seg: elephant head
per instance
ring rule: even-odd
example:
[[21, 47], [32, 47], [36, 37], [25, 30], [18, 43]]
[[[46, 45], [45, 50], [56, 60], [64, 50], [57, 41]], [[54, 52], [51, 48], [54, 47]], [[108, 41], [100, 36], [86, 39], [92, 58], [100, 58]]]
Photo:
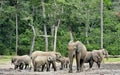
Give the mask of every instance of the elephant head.
[[50, 56], [49, 55], [47, 61], [50, 62], [56, 61], [56, 59], [54, 57]]
[[62, 57], [61, 53], [57, 52], [55, 52], [56, 58], [57, 59], [61, 58]]
[[108, 51], [105, 49], [101, 49], [102, 52], [105, 58], [106, 57], [108, 60]]

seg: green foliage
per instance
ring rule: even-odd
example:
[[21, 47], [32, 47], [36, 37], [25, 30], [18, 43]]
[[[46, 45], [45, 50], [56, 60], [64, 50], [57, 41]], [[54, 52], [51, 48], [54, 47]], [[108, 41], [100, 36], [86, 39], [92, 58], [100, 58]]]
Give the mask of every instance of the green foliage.
[[[51, 32], [51, 27], [57, 25], [57, 20], [60, 19], [60, 25], [58, 29], [57, 38], [57, 47], [56, 51], [59, 51], [62, 55], [67, 56], [68, 56], [68, 50], [67, 46], [70, 39], [69, 29], [71, 29], [73, 34], [74, 40], [78, 40], [84, 43], [89, 51], [93, 50], [94, 49], [100, 49], [100, 0], [44, 0], [45, 8], [45, 13], [46, 17], [44, 18], [43, 16], [42, 5], [40, 0], [18, 0], [17, 1], [17, 3], [13, 3], [16, 2], [16, 0], [7, 0], [5, 1], [3, 0], [0, 4], [0, 34], [1, 32], [0, 39], [0, 55], [14, 55], [15, 53], [15, 47], [16, 41], [15, 36], [16, 38], [15, 32], [16, 28], [15, 19], [15, 14], [17, 11], [18, 17], [18, 44], [18, 53], [19, 55], [28, 54], [30, 50], [33, 36], [33, 32], [32, 30], [30, 25], [29, 27], [30, 21], [32, 18], [33, 20], [33, 24], [35, 28], [37, 37], [36, 35], [34, 50], [40, 50], [45, 51], [45, 39], [44, 37], [40, 37], [37, 35], [44, 35], [44, 23], [47, 27], [47, 31], [48, 35], [52, 35]], [[114, 6], [112, 6], [113, 2], [112, 0], [104, 0], [104, 27], [104, 34], [103, 38], [104, 42], [104, 48], [108, 50], [109, 54], [117, 55], [120, 54], [120, 46], [119, 48], [120, 40], [120, 22], [119, 18], [115, 16]], [[53, 51], [53, 41], [54, 37], [53, 36], [48, 38], [49, 46], [49, 51]], [[85, 36], [87, 26], [88, 28], [88, 37]], [[88, 41], [89, 43], [86, 42]]]

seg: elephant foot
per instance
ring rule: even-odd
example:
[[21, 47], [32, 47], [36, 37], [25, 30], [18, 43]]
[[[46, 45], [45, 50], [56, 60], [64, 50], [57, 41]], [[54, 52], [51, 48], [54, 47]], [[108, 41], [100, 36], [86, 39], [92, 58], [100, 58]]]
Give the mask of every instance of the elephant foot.
[[69, 73], [73, 73], [73, 71], [71, 70], [69, 70]]
[[51, 70], [47, 69], [46, 72], [47, 70], [47, 72]]
[[77, 70], [76, 73], [79, 73], [80, 71], [81, 70]]
[[60, 70], [63, 70], [63, 68], [60, 68]]
[[54, 71], [57, 71], [55, 68]]

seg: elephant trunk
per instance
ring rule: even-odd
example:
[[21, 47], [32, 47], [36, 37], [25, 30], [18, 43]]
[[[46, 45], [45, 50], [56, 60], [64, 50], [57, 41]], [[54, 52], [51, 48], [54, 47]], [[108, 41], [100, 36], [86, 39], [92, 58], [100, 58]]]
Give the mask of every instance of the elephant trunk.
[[69, 73], [72, 73], [72, 67], [73, 63], [74, 53], [73, 51], [69, 51], [69, 57], [70, 61], [69, 68]]
[[109, 54], [105, 55], [105, 57], [108, 61], [109, 56], [107, 55]]

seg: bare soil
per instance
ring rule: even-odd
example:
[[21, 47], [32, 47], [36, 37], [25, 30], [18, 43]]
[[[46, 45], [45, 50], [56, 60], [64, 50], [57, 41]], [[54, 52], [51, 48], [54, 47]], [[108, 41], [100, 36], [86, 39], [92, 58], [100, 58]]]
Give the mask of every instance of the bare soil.
[[87, 70], [88, 66], [88, 64], [85, 64], [85, 67], [83, 72], [77, 73], [76, 72], [76, 64], [73, 65], [73, 73], [68, 73], [68, 69], [60, 70], [59, 67], [60, 69], [60, 64], [57, 64], [57, 71], [53, 71], [53, 70], [52, 68], [50, 72], [43, 71], [45, 72], [35, 72], [32, 70], [15, 70], [12, 68], [15, 66], [10, 64], [12, 63], [8, 62], [7, 62], [5, 63], [0, 64], [0, 75], [120, 75], [120, 63], [103, 63], [102, 62], [101, 67], [102, 68], [98, 69], [95, 63], [93, 67], [93, 68], [89, 70]]

